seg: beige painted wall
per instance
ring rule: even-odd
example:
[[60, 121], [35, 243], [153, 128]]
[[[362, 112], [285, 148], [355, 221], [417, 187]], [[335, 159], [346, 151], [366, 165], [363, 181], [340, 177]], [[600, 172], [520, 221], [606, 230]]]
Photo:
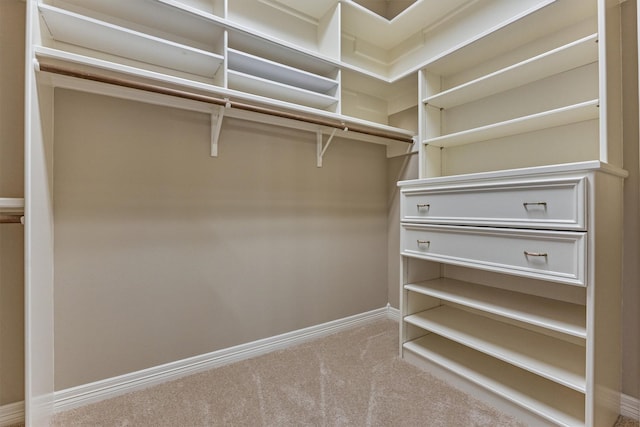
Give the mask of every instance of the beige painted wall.
[[227, 119], [223, 125], [219, 158], [209, 158], [210, 122], [207, 115], [57, 89], [55, 108], [54, 191], [55, 229], [55, 387], [59, 390], [383, 307], [387, 304], [387, 215], [385, 146], [337, 139], [327, 152], [323, 168], [316, 168], [315, 134]]
[[[24, 29], [25, 3], [19, 0], [0, 0], [0, 197], [23, 197], [23, 121], [24, 99], [23, 89], [24, 75]], [[24, 336], [23, 332], [24, 302], [23, 282], [24, 284], [23, 226], [13, 224], [2, 224], [0, 228], [0, 405], [21, 401], [24, 397]]]
[[636, 26], [636, 1], [628, 1], [622, 4], [623, 30], [623, 45], [624, 123], [624, 167], [629, 173], [629, 177], [625, 180], [624, 197], [624, 222], [623, 295], [623, 372], [622, 381], [624, 393], [640, 399], [640, 236], [640, 145], [638, 139], [638, 52]]

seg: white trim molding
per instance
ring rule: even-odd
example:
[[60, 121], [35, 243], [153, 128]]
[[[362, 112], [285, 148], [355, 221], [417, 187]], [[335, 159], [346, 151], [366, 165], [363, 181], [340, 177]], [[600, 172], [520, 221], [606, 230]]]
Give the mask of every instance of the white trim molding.
[[24, 402], [25, 401], [21, 401], [0, 406], [0, 427], [4, 427], [10, 425], [24, 422], [25, 409]]
[[93, 403], [204, 371], [267, 353], [368, 323], [377, 320], [390, 318], [390, 307], [386, 307], [271, 337], [189, 358], [153, 367], [119, 376], [54, 392], [54, 412], [60, 412]]
[[387, 317], [391, 320], [398, 322], [400, 321], [400, 310], [397, 308], [392, 307], [390, 304], [387, 304]]
[[640, 399], [635, 398], [625, 394], [621, 394], [621, 402], [620, 413], [621, 415], [635, 420], [640, 421]]

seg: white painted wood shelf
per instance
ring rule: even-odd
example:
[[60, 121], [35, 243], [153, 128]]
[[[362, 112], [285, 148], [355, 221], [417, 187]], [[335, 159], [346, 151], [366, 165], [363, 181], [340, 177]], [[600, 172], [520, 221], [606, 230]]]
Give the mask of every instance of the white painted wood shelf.
[[597, 61], [598, 56], [597, 33], [515, 64], [423, 99], [423, 103], [444, 109], [451, 108], [511, 89], [557, 74], [592, 63]]
[[196, 75], [208, 78], [213, 78], [223, 63], [224, 58], [218, 54], [195, 48], [101, 21], [63, 9], [41, 4], [39, 8], [42, 17], [54, 40], [97, 51]]
[[511, 136], [564, 125], [590, 120], [596, 120], [599, 116], [599, 101], [595, 99], [577, 104], [546, 111], [497, 123], [492, 123], [488, 125], [423, 140], [423, 144], [444, 148], [463, 145]]
[[562, 386], [538, 376], [435, 334], [430, 334], [403, 344], [404, 349], [417, 355], [448, 370], [455, 375], [458, 375], [532, 412], [556, 425], [576, 427], [584, 425], [584, 414], [585, 406], [583, 394]]
[[223, 18], [212, 13], [192, 7], [180, 1], [172, 0], [154, 0], [142, 1], [120, 0], [53, 0], [53, 5], [83, 15], [91, 16], [97, 19], [123, 27], [127, 27], [142, 32], [148, 32], [162, 38], [189, 45], [199, 44], [203, 50], [208, 50], [213, 43], [222, 40], [225, 27]]
[[327, 78], [266, 59], [233, 49], [229, 48], [228, 53], [229, 69], [235, 71], [256, 76], [268, 80], [285, 84], [307, 90], [325, 94], [337, 88], [338, 84], [336, 80]]
[[5, 213], [14, 214], [23, 213], [24, 211], [25, 203], [24, 198], [0, 198], [0, 213]]
[[405, 322], [437, 334], [508, 363], [575, 390], [584, 394], [586, 388], [584, 347], [557, 339], [449, 306], [445, 305], [404, 317]]
[[256, 76], [233, 70], [228, 70], [229, 89], [252, 93], [256, 95], [321, 109], [327, 109], [338, 102], [338, 97], [327, 95]]
[[431, 280], [408, 284], [404, 286], [406, 290], [433, 297], [446, 301], [507, 318], [526, 323], [582, 339], [586, 339], [586, 306], [530, 295], [448, 278], [439, 278]]

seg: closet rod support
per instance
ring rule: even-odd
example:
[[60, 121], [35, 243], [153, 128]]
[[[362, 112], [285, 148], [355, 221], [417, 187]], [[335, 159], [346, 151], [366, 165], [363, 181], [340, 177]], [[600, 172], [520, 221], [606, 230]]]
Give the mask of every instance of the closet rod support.
[[[318, 131], [317, 134], [317, 167], [323, 167], [323, 158], [334, 137], [336, 133], [337, 129], [334, 128], [331, 133], [326, 143], [327, 144], [323, 144], [323, 136], [322, 132]], [[347, 130], [345, 127], [345, 131]]]
[[211, 157], [218, 157], [218, 152], [219, 140], [221, 129], [222, 124], [224, 117], [225, 108], [229, 108], [228, 103], [218, 107], [218, 111], [217, 116], [213, 113], [211, 115], [211, 154], [210, 152]]

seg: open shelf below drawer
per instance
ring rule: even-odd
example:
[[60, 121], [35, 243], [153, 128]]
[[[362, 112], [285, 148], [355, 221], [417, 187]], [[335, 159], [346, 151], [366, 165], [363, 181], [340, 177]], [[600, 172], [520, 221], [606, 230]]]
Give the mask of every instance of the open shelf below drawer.
[[565, 426], [584, 426], [585, 398], [583, 394], [552, 382], [533, 374], [471, 349], [434, 334], [430, 334], [403, 345], [404, 352], [409, 351], [424, 359], [436, 364], [469, 381], [485, 388], [507, 400], [516, 404], [554, 423]]
[[459, 309], [445, 305], [404, 317], [405, 322], [423, 329], [437, 334], [545, 378], [582, 393], [586, 392], [585, 367], [585, 348], [581, 346], [544, 335]]
[[586, 339], [586, 310], [585, 306], [491, 287], [447, 278], [441, 278], [433, 280], [404, 285], [406, 290], [430, 296], [471, 308], [523, 322], [576, 337]]

